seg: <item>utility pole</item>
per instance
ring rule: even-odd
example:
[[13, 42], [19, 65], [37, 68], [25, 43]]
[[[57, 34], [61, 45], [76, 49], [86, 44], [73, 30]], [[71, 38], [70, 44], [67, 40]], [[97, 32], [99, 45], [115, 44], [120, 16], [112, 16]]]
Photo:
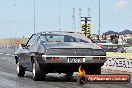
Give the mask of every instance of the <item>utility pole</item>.
[[34, 35], [36, 31], [35, 32], [36, 28], [36, 22], [35, 11], [35, 0], [34, 1]]
[[72, 11], [73, 16], [72, 14], [73, 24], [73, 28], [75, 31], [76, 33], [76, 26], [75, 13], [75, 8], [73, 8], [73, 13]]
[[99, 1], [99, 26], [98, 35], [100, 35], [100, 0]]
[[81, 24], [81, 14], [82, 10], [83, 9], [79, 8], [79, 18], [78, 29], [82, 30], [80, 29], [82, 29]]
[[61, 22], [60, 19], [61, 21], [60, 14], [60, 0], [59, 1], [59, 31], [61, 31]]
[[88, 21], [87, 17], [85, 17], [85, 37], [87, 34], [87, 21]]

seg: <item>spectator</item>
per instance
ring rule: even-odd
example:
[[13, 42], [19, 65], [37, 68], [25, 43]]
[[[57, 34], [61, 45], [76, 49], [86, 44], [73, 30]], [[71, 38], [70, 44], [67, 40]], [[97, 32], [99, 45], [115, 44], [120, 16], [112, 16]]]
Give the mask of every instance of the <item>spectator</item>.
[[118, 44], [118, 37], [117, 36], [113, 36], [112, 43], [113, 44]]
[[118, 44], [118, 38], [119, 37], [115, 36], [115, 44]]

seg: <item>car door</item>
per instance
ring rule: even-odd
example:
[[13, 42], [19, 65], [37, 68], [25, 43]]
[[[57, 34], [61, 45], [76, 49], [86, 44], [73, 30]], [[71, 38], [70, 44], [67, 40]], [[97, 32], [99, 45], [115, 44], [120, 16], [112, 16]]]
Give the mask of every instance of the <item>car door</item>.
[[21, 59], [20, 60], [23, 66], [26, 67], [26, 70], [31, 71], [32, 69], [31, 56], [32, 52], [31, 54], [32, 47], [37, 41], [37, 35], [35, 34], [33, 34], [29, 39], [25, 47], [24, 49], [23, 47], [23, 49], [20, 56]]

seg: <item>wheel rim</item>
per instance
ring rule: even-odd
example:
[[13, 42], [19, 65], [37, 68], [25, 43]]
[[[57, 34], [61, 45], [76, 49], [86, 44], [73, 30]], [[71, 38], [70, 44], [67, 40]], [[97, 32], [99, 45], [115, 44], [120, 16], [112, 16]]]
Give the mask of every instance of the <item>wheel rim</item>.
[[35, 77], [35, 72], [36, 74], [35, 67], [35, 63], [33, 63], [33, 77]]
[[17, 64], [17, 72], [19, 73], [20, 72], [19, 61]]

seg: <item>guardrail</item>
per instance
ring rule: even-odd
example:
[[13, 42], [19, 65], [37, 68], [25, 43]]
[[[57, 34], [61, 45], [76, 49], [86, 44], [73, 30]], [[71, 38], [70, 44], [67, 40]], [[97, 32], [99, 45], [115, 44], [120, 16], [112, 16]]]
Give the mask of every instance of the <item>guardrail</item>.
[[16, 50], [18, 47], [16, 44], [0, 44], [0, 50]]

